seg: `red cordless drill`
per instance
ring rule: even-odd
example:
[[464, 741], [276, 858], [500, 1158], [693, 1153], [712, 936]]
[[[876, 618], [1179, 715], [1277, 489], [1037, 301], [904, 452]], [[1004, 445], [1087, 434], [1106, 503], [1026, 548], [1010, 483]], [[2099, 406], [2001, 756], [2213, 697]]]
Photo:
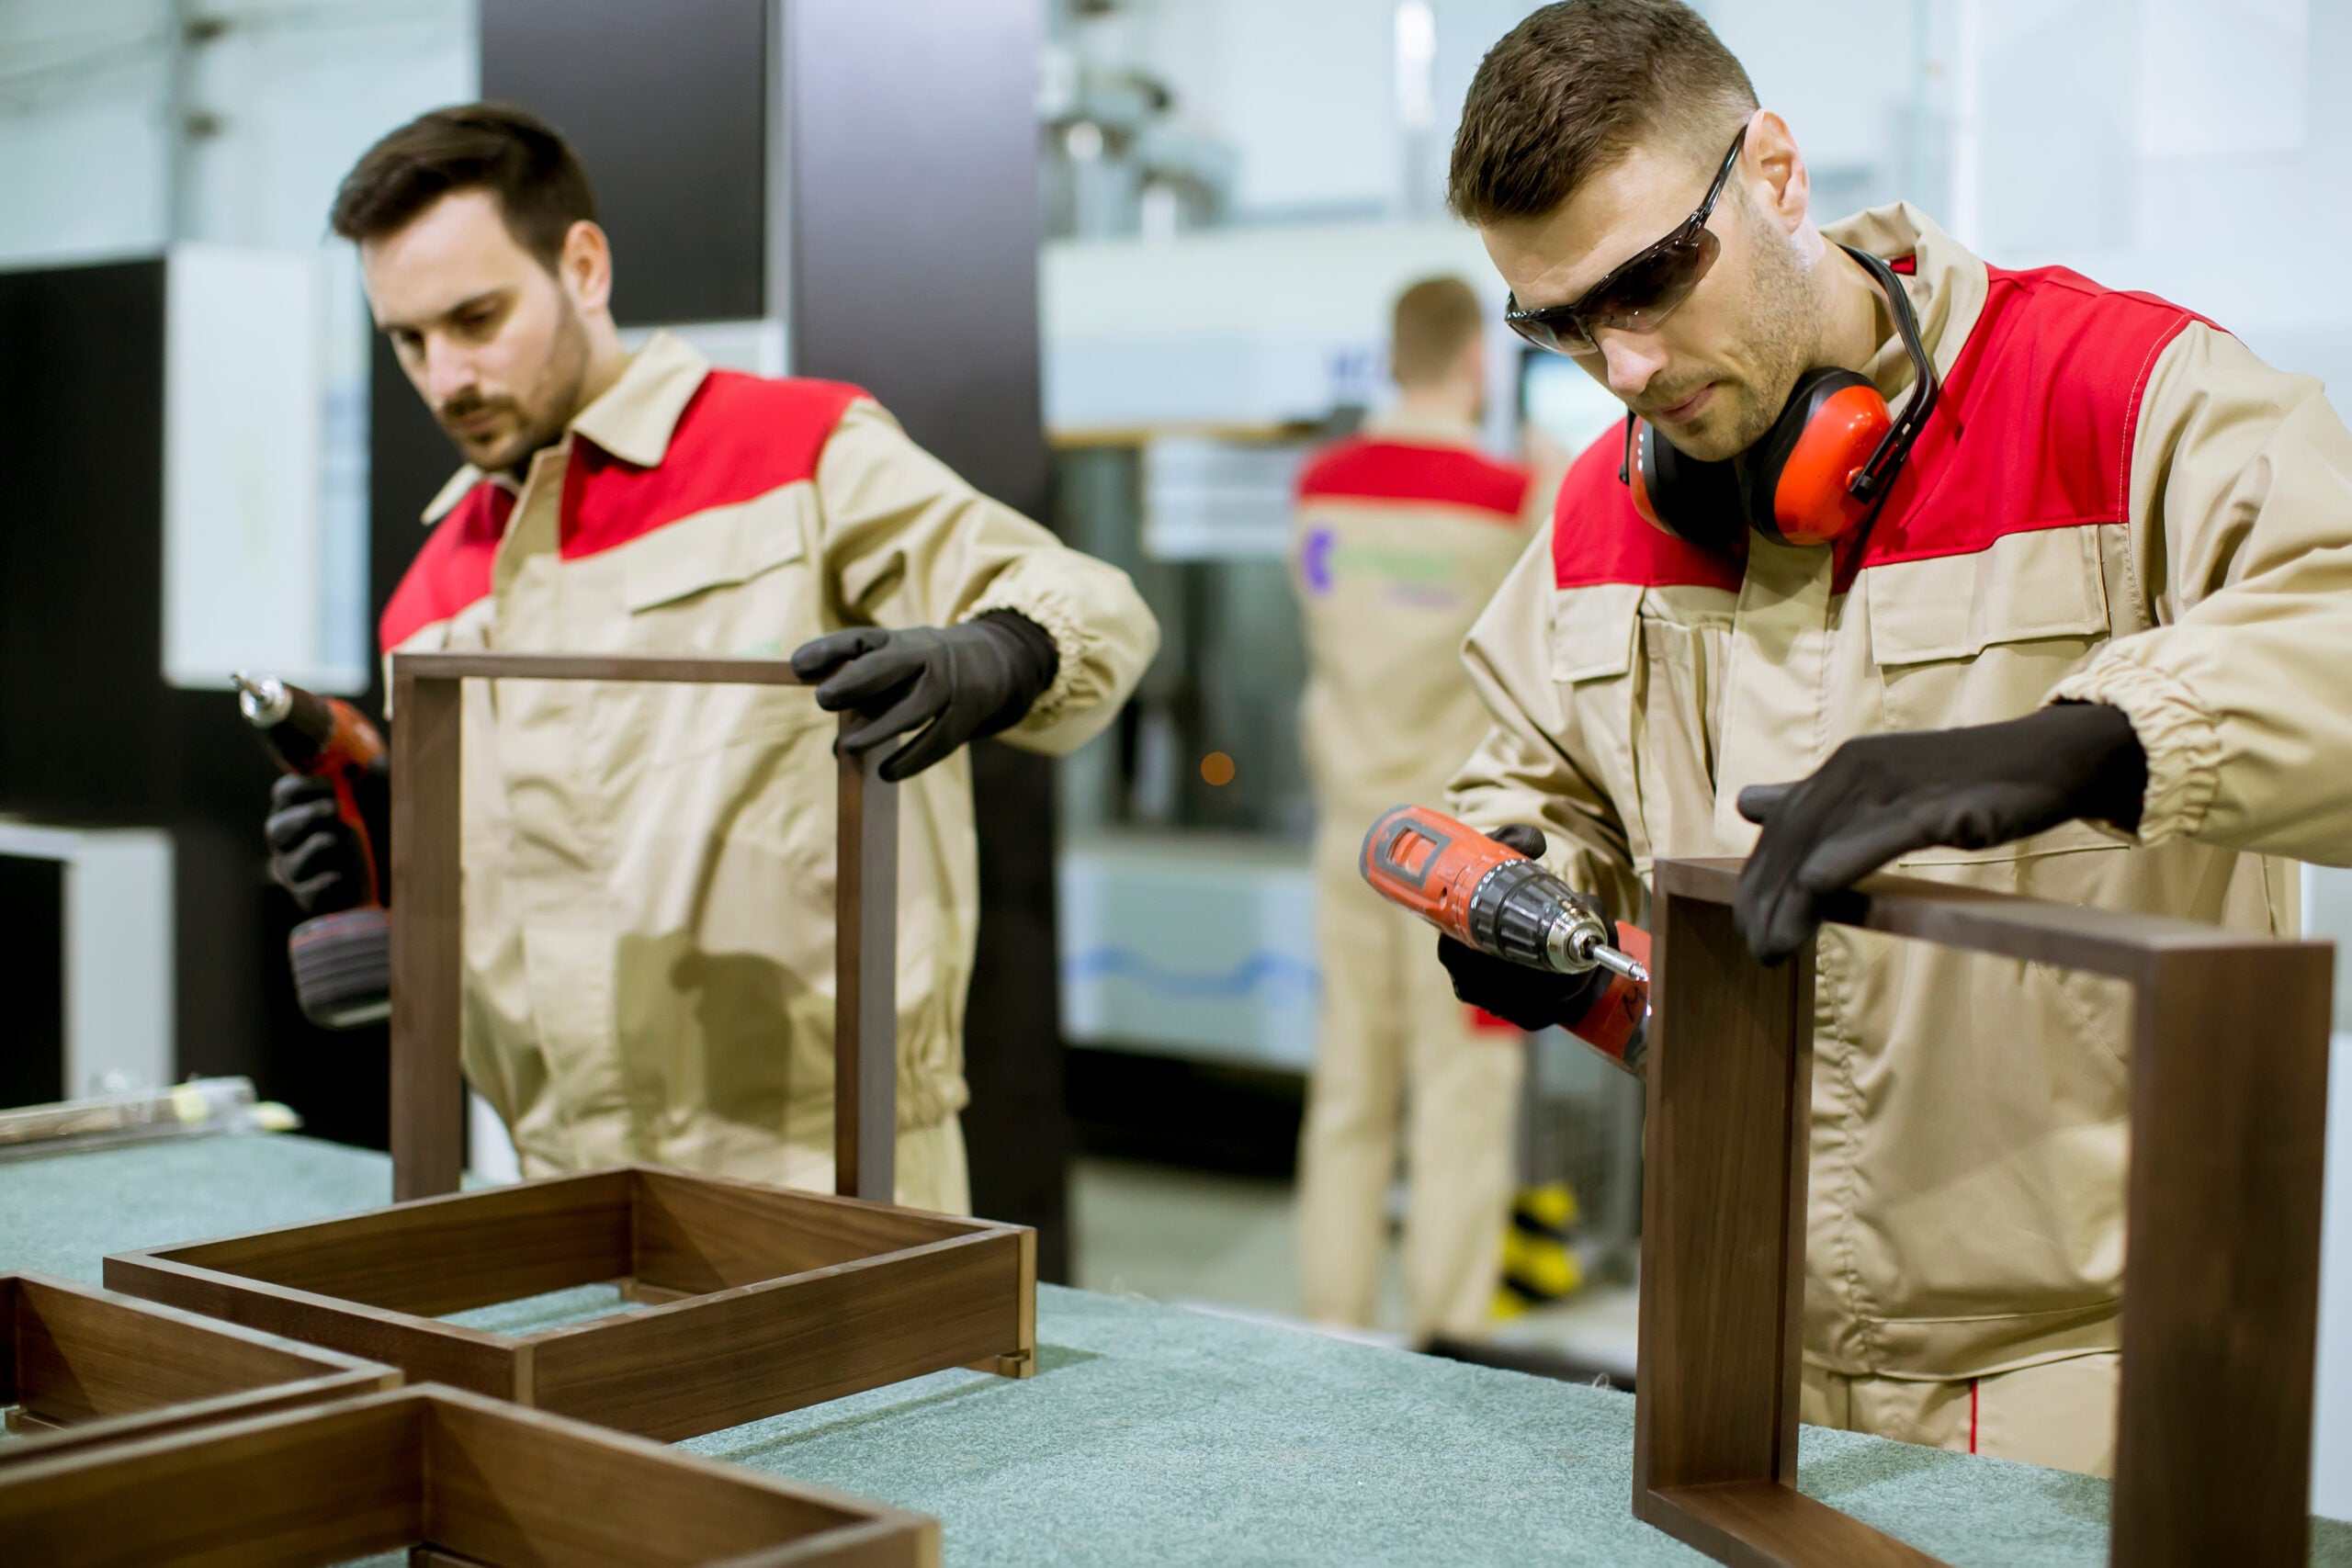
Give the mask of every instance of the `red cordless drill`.
[[1570, 976], [1606, 969], [1611, 980], [1587, 1010], [1565, 1027], [1620, 1067], [1640, 1076], [1645, 1054], [1649, 987], [1647, 935], [1635, 928], [1619, 924], [1616, 934], [1623, 947], [1611, 945], [1609, 924], [1574, 898], [1568, 886], [1533, 861], [1449, 816], [1419, 807], [1399, 806], [1379, 818], [1366, 836], [1361, 857], [1362, 875], [1374, 889], [1456, 940], [1493, 957]]
[[357, 848], [365, 897], [358, 906], [307, 919], [292, 931], [288, 947], [297, 998], [306, 1016], [324, 1027], [347, 1030], [389, 1016], [389, 925], [377, 849], [356, 799], [358, 782], [385, 757], [386, 745], [379, 730], [351, 705], [337, 698], [321, 696], [271, 677], [253, 678], [240, 671], [234, 675], [242, 715], [256, 728], [272, 757], [288, 773], [324, 779], [334, 786], [337, 818], [350, 832]]

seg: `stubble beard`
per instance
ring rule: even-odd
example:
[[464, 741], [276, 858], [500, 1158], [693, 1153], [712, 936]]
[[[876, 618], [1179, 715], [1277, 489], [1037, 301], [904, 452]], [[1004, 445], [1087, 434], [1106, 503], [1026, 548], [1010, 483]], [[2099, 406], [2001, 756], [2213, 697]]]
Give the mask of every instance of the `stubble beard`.
[[591, 351], [587, 325], [568, 297], [558, 293], [560, 317], [547, 363], [540, 377], [524, 398], [513, 400], [522, 423], [516, 434], [495, 450], [471, 458], [484, 471], [514, 470], [519, 472], [538, 452], [560, 441], [572, 417], [578, 412]]
[[1810, 276], [1792, 244], [1774, 232], [1761, 238], [1749, 273], [1753, 327], [1744, 355], [1757, 367], [1757, 379], [1742, 385], [1733, 412], [1737, 415], [1725, 438], [1708, 444], [1720, 449], [1701, 456], [1716, 460], [1744, 453], [1759, 442], [1778, 420], [1798, 378], [1807, 368], [1819, 336], [1812, 299]]

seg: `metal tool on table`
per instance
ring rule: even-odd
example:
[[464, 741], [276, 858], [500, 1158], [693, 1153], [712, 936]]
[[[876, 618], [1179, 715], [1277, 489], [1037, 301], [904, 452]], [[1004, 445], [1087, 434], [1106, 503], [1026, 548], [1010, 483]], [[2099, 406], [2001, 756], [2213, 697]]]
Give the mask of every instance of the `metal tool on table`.
[[1606, 970], [1611, 978], [1584, 1013], [1564, 1026], [1615, 1065], [1638, 1076], [1642, 1072], [1649, 1007], [1648, 938], [1639, 929], [1621, 924], [1612, 946], [1608, 923], [1577, 900], [1567, 884], [1535, 862], [1458, 820], [1426, 807], [1401, 805], [1380, 817], [1366, 836], [1361, 858], [1362, 874], [1374, 889], [1458, 941], [1496, 958], [1570, 976]]
[[383, 1020], [390, 1012], [389, 924], [379, 852], [356, 799], [359, 782], [371, 768], [381, 766], [388, 748], [379, 731], [350, 703], [309, 692], [272, 677], [252, 677], [242, 671], [233, 675], [242, 715], [259, 733], [271, 756], [288, 773], [325, 779], [334, 786], [338, 817], [359, 846], [365, 900], [353, 908], [312, 917], [295, 927], [288, 945], [298, 999], [306, 1016], [325, 1028], [347, 1029]]

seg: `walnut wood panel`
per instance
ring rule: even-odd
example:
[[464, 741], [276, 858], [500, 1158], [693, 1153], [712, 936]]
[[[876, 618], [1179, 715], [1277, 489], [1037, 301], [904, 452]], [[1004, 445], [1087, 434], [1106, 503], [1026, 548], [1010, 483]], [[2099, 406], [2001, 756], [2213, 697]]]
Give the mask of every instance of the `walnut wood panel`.
[[940, 1543], [936, 1521], [848, 1495], [727, 1466], [530, 1410], [430, 1386], [262, 1417], [84, 1456], [57, 1458], [0, 1472], [0, 1537], [12, 1555], [52, 1568], [107, 1568], [159, 1562], [259, 1568], [329, 1563], [408, 1546], [414, 1562], [472, 1568], [740, 1568], [796, 1562], [842, 1568], [936, 1568]]
[[[390, 1363], [411, 1375], [665, 1438], [703, 1432], [956, 1364], [1023, 1377], [1035, 1369], [1035, 1235], [1029, 1230], [729, 1179], [636, 1167], [408, 1202], [349, 1217], [107, 1258], [108, 1284], [143, 1296]], [[601, 1281], [657, 1307], [532, 1334], [500, 1335], [426, 1315]]]
[[995, 1229], [982, 1223], [734, 1180], [647, 1169], [638, 1172], [634, 1268], [638, 1283], [671, 1292], [695, 1294], [740, 1286]]
[[405, 666], [415, 679], [449, 682], [474, 678], [799, 686], [805, 684], [794, 671], [788, 660], [768, 657], [624, 654], [562, 654], [532, 652], [460, 651], [397, 654], [395, 669]]
[[2134, 1020], [2128, 1235], [2160, 1240], [2127, 1249], [2112, 1561], [2127, 1564], [2299, 1563], [2305, 1562], [2333, 959], [2324, 943], [2280, 943], [2242, 951], [2165, 954], [2142, 981]]
[[334, 1562], [408, 1544], [423, 1533], [423, 1436], [403, 1393], [232, 1423], [81, 1455], [62, 1455], [0, 1471], [0, 1535], [13, 1560], [54, 1568], [258, 1568]]
[[[2109, 1560], [2121, 1565], [2299, 1564], [2304, 1562], [2333, 949], [2150, 917], [2050, 904], [1902, 877], [1875, 877], [1831, 907], [1830, 922], [2128, 980], [2134, 987], [2128, 1258]], [[1659, 862], [1657, 1028], [1649, 1071], [1634, 1512], [1721, 1561], [1747, 1564], [1930, 1562], [1921, 1554], [1793, 1491], [1812, 1015], [1811, 950], [1782, 970], [1766, 971], [1745, 953], [1728, 918], [1739, 862]]]
[[1656, 946], [1661, 993], [1654, 1012], [1657, 1036], [1648, 1068], [1637, 1387], [1635, 1513], [1647, 1518], [1650, 1489], [1758, 1479], [1793, 1483], [1796, 1464], [1797, 1367], [1788, 1352], [1801, 1322], [1813, 988], [1810, 957], [1770, 970], [1750, 959], [1726, 907], [1667, 894], [1660, 900]]
[[[720, 657], [447, 652], [394, 654], [392, 758], [391, 1134], [396, 1200], [457, 1192], [462, 1175], [463, 1091], [459, 1058], [463, 989], [460, 843], [461, 682], [472, 678], [800, 685], [787, 660]], [[838, 762], [835, 1000], [836, 1188], [842, 1194], [888, 1201], [894, 1193], [896, 1154], [897, 789], [877, 772], [884, 748]], [[844, 713], [840, 721], [844, 735], [859, 717]]]
[[419, 679], [409, 655], [395, 655], [390, 771], [390, 1148], [393, 1161], [393, 1197], [401, 1200], [457, 1191], [462, 1178], [464, 1108], [460, 1053], [463, 978], [460, 818], [461, 687], [458, 682]]
[[531, 1181], [176, 1247], [169, 1255], [178, 1262], [231, 1272], [295, 1290], [413, 1314], [439, 1315], [611, 1278], [629, 1271], [631, 1179], [627, 1171], [612, 1170]]
[[6, 1379], [0, 1382], [0, 1404], [17, 1403], [34, 1420], [51, 1428], [0, 1446], [0, 1469], [40, 1457], [278, 1408], [323, 1402], [398, 1385], [401, 1375], [393, 1369], [44, 1275], [0, 1276], [0, 1309], [8, 1314], [0, 1334]]
[[1021, 1348], [1018, 1303], [1021, 1260], [1017, 1235], [1005, 1232], [958, 1238], [878, 1258], [842, 1264], [768, 1283], [741, 1287], [536, 1338], [533, 1404], [662, 1439], [678, 1439]]
[[[857, 757], [842, 750], [837, 759], [839, 811], [836, 890], [835, 1124], [835, 1192], [889, 1203], [895, 1197], [897, 1053], [896, 958], [896, 893], [898, 872], [898, 802], [896, 790], [880, 778], [878, 768], [888, 749], [876, 747]], [[861, 716], [843, 713], [841, 732], [845, 737]]]
[[1655, 1514], [1645, 1517], [1720, 1561], [1745, 1568], [1933, 1568], [1938, 1561], [1785, 1484], [1748, 1482], [1669, 1488], [1651, 1495]]
[[110, 1256], [104, 1262], [107, 1287], [204, 1315], [394, 1366], [413, 1381], [440, 1382], [501, 1397], [517, 1397], [520, 1361], [514, 1343], [504, 1336], [274, 1285], [150, 1253]]

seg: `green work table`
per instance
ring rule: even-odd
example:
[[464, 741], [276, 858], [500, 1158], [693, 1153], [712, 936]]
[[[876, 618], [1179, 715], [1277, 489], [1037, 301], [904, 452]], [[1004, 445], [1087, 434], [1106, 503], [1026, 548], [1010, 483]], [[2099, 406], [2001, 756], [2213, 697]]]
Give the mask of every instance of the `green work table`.
[[[1595, 1564], [1698, 1563], [1704, 1559], [1630, 1517], [1634, 1402], [1631, 1396], [1088, 1292], [1040, 1288], [1038, 1373], [1026, 1381], [951, 1371], [692, 1439], [691, 1450], [861, 1494], [941, 1518], [949, 1564], [1208, 1563]], [[248, 1135], [203, 1138], [0, 1165], [0, 1269], [31, 1269], [98, 1283], [104, 1255], [372, 1208], [390, 1201], [385, 1156], [298, 1137]], [[2099, 1564], [2105, 1562], [2106, 1483], [2030, 1466], [1806, 1427], [1800, 1450], [1803, 1490], [1957, 1565]], [[2313, 1522], [2312, 1562], [2352, 1565], [2352, 1525]]]

